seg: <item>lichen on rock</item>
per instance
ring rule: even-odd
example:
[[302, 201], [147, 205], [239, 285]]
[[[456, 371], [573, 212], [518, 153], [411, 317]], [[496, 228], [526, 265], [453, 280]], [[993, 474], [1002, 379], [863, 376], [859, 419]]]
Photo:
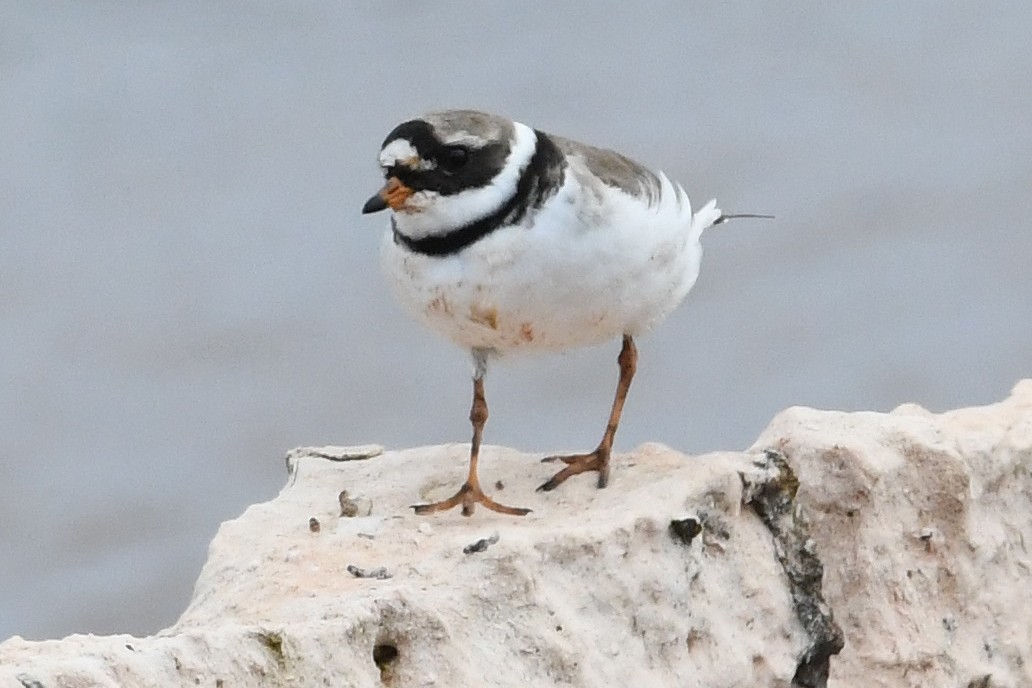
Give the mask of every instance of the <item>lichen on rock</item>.
[[745, 503], [753, 509], [770, 531], [775, 543], [775, 552], [787, 579], [796, 613], [810, 641], [799, 659], [791, 685], [802, 688], [826, 688], [831, 657], [841, 651], [844, 645], [843, 635], [822, 595], [823, 565], [816, 551], [809, 524], [804, 512], [796, 502], [799, 481], [783, 455], [772, 449], [764, 451], [763, 474], [747, 473], [742, 475], [745, 494]]

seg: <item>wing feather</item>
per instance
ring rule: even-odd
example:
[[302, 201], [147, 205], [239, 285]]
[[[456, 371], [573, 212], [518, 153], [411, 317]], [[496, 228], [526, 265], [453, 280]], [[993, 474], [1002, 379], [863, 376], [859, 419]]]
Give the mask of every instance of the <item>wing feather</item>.
[[575, 156], [580, 159], [588, 170], [607, 186], [614, 187], [640, 199], [650, 206], [657, 204], [660, 199], [662, 184], [657, 174], [633, 160], [612, 150], [599, 148], [561, 137], [548, 134], [566, 156]]

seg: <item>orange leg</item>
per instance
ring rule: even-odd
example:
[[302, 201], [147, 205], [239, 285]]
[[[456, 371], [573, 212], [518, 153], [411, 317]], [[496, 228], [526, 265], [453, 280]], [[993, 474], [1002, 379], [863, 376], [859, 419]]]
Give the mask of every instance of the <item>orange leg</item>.
[[462, 505], [462, 516], [472, 516], [477, 503], [482, 504], [487, 509], [504, 514], [520, 516], [528, 514], [530, 509], [505, 506], [489, 498], [482, 490], [479, 483], [477, 469], [483, 429], [488, 417], [488, 409], [484, 393], [483, 372], [478, 370], [474, 378], [474, 392], [470, 418], [473, 428], [468, 477], [455, 495], [440, 502], [412, 506], [416, 514], [428, 514], [447, 510]]
[[632, 380], [636, 370], [637, 358], [637, 349], [631, 336], [624, 334], [622, 347], [618, 359], [620, 375], [610, 417], [601, 441], [597, 448], [591, 453], [548, 457], [542, 462], [560, 461], [568, 465], [536, 489], [540, 491], [551, 491], [572, 476], [589, 471], [598, 471], [597, 488], [605, 488], [609, 479], [609, 463], [613, 441], [621, 416], [624, 403]]

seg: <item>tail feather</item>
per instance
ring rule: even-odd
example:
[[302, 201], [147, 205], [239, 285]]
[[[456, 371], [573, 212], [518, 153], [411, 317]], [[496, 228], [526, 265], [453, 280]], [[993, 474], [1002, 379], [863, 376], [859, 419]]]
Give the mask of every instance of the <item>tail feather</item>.
[[745, 213], [733, 214], [725, 214], [718, 210], [719, 216], [712, 224], [721, 224], [731, 219], [744, 218], [776, 219], [773, 215], [759, 214], [749, 214]]
[[721, 224], [731, 219], [746, 218], [775, 219], [773, 215], [759, 214], [748, 214], [744, 213], [726, 214], [717, 207], [715, 198], [707, 203], [692, 216], [692, 232], [695, 237], [699, 237], [706, 228]]
[[692, 220], [692, 234], [697, 237], [707, 228], [721, 222], [724, 216], [722, 212], [716, 205], [716, 200], [712, 199], [701, 208], [694, 213]]

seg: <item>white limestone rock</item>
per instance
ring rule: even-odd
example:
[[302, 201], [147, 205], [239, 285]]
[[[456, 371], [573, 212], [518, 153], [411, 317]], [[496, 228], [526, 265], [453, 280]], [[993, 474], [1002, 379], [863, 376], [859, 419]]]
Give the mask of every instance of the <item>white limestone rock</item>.
[[889, 414], [827, 412], [795, 407], [778, 415], [753, 447], [773, 447], [784, 453], [801, 479], [797, 502], [809, 516], [816, 546], [825, 565], [824, 594], [845, 634], [847, 647], [831, 661], [831, 686], [1021, 688], [1032, 685], [1032, 537], [1027, 544], [1024, 532], [1032, 533], [1032, 380], [1023, 380], [1002, 403], [935, 414], [907, 404]]
[[[16, 637], [0, 644], [0, 687], [177, 686], [763, 686], [819, 685], [844, 686], [955, 686], [1016, 688], [1032, 685], [1032, 561], [1022, 537], [1032, 523], [1032, 381], [1024, 381], [1004, 403], [935, 415], [909, 405], [889, 414], [824, 412], [794, 407], [778, 415], [750, 452], [689, 457], [655, 444], [617, 456], [609, 489], [596, 490], [592, 477], [574, 478], [552, 494], [533, 491], [555, 468], [507, 448], [485, 447], [481, 464], [481, 481], [501, 502], [535, 509], [522, 519], [479, 510], [471, 519], [452, 513], [417, 518], [406, 506], [451, 494], [464, 477], [467, 444], [392, 451], [307, 450], [290, 454], [292, 474], [280, 495], [220, 527], [188, 608], [174, 626], [148, 638], [73, 636], [57, 641], [29, 642]], [[846, 645], [838, 651], [836, 621]]]

